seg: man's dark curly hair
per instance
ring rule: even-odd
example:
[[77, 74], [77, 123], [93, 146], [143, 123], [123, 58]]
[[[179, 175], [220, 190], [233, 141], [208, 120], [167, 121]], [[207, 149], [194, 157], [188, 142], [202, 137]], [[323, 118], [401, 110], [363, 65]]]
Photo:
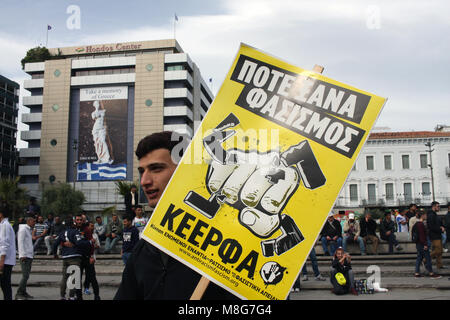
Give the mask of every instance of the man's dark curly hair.
[[172, 141], [172, 131], [162, 131], [164, 132], [159, 132], [151, 134], [145, 137], [139, 142], [135, 153], [139, 161], [143, 157], [150, 152], [154, 150], [163, 148], [164, 149], [168, 149], [170, 153], [174, 147], [180, 142], [178, 141]]

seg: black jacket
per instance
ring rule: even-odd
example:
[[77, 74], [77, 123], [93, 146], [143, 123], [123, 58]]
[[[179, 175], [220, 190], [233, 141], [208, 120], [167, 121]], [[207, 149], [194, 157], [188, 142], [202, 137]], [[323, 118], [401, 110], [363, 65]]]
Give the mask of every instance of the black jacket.
[[441, 234], [442, 232], [441, 228], [442, 224], [441, 220], [434, 211], [430, 210], [427, 214], [427, 225], [429, 233], [430, 240], [440, 240], [442, 236]]
[[380, 236], [383, 240], [387, 240], [388, 236], [385, 234], [389, 231], [391, 231], [391, 233], [394, 233], [395, 231], [395, 224], [393, 220], [388, 221], [385, 219], [383, 219], [380, 224]]
[[[132, 208], [132, 197], [131, 192], [128, 192], [124, 197], [124, 203], [126, 208], [126, 212], [129, 214], [131, 214], [133, 213]], [[138, 205], [139, 203], [139, 193], [140, 192], [136, 191], [135, 196], [135, 205]]]
[[329, 221], [326, 221], [321, 233], [322, 236], [328, 236], [332, 238], [336, 236], [341, 237], [342, 237], [342, 230], [340, 222], [338, 220], [334, 219], [330, 225]]
[[444, 217], [444, 222], [443, 222], [445, 229], [446, 227], [447, 234], [450, 234], [450, 210]]
[[[114, 300], [188, 300], [194, 291], [201, 277], [201, 275], [161, 251], [142, 238], [136, 245], [129, 259], [122, 275], [122, 280], [119, 288], [115, 295]], [[211, 282], [208, 287], [203, 296], [203, 300], [224, 300], [237, 299], [235, 296]]]
[[364, 217], [359, 221], [360, 225], [360, 235], [361, 237], [365, 237], [368, 235], [376, 236], [376, 232], [377, 224], [373, 219], [369, 219], [369, 220], [367, 223]]

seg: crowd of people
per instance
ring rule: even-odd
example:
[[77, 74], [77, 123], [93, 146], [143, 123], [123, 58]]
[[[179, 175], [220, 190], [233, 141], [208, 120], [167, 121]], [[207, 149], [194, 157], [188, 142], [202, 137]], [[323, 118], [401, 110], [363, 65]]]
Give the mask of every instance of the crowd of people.
[[[25, 218], [20, 219], [13, 227], [9, 221], [9, 212], [5, 204], [0, 204], [0, 282], [5, 299], [12, 299], [11, 278], [11, 271], [16, 262], [17, 250], [22, 269], [22, 277], [16, 295], [16, 299], [31, 299], [26, 287], [27, 281], [30, 274], [34, 255], [43, 242], [47, 249], [46, 254], [63, 259], [63, 277], [60, 288], [61, 299], [66, 299], [66, 292], [69, 288], [69, 299], [82, 300], [82, 285], [67, 288], [68, 282], [69, 270], [79, 270], [78, 281], [85, 274], [84, 288], [86, 294], [92, 284], [95, 299], [100, 299], [99, 287], [96, 279], [95, 264], [96, 256], [101, 248], [101, 242], [105, 241], [105, 250], [101, 253], [111, 253], [122, 239], [121, 255], [125, 265], [120, 285], [114, 297], [115, 300], [172, 299], [189, 299], [197, 289], [201, 275], [146, 241], [138, 240], [146, 222], [139, 204], [136, 188], [132, 189], [131, 194], [125, 197], [126, 211], [121, 222], [117, 214], [112, 215], [110, 223], [104, 225], [102, 217], [96, 217], [94, 222], [89, 220], [86, 214], [81, 213], [64, 219], [48, 214], [46, 220], [38, 213], [34, 204]], [[411, 240], [415, 242], [417, 250], [415, 277], [421, 277], [420, 267], [424, 259], [430, 276], [434, 279], [441, 277], [432, 271], [431, 258], [435, 258], [438, 270], [444, 268], [442, 261], [443, 244], [450, 229], [450, 211], [443, 220], [436, 215], [440, 210], [439, 203], [433, 201], [430, 212], [426, 213], [413, 204], [405, 213], [387, 212], [378, 224], [369, 212], [358, 220], [354, 214], [349, 214], [348, 219], [337, 220], [332, 217], [328, 218], [320, 235], [325, 255], [333, 256], [330, 277], [334, 294], [356, 293], [350, 255], [346, 250], [348, 244], [356, 241], [362, 254], [376, 254], [380, 240], [377, 234], [378, 227], [380, 238], [389, 242], [389, 253], [403, 250], [396, 238], [396, 232], [409, 232]], [[141, 184], [149, 206], [155, 208], [177, 166], [170, 155], [177, 142], [172, 139], [172, 132], [159, 132], [147, 136], [140, 141], [135, 153], [139, 162], [138, 170], [141, 176]], [[204, 299], [227, 300], [237, 298], [214, 283], [210, 283], [201, 295]], [[320, 273], [314, 248], [310, 254], [316, 281], [326, 280]], [[303, 280], [307, 280], [307, 270], [304, 264]], [[372, 243], [372, 252], [366, 252], [366, 246]]]
[[[407, 233], [407, 239], [416, 245], [417, 255], [416, 259], [414, 277], [419, 278], [424, 276], [419, 269], [423, 266], [431, 279], [438, 279], [442, 277], [432, 269], [432, 259], [436, 259], [436, 269], [446, 269], [442, 261], [442, 252], [448, 252], [446, 241], [450, 233], [450, 203], [447, 204], [448, 213], [442, 217], [438, 216], [440, 209], [440, 204], [435, 201], [431, 203], [431, 209], [427, 212], [423, 209], [418, 209], [417, 204], [411, 204], [408, 209], [402, 211], [394, 210], [386, 211], [383, 218], [377, 223], [369, 211], [358, 220], [354, 213], [350, 213], [339, 220], [330, 215], [324, 225], [319, 237], [325, 256], [333, 256], [330, 276], [330, 280], [335, 294], [356, 293], [354, 277], [351, 266], [351, 257], [348, 251], [348, 243], [356, 243], [362, 256], [369, 254], [377, 255], [380, 238], [388, 243], [388, 254], [393, 254], [394, 250], [399, 251], [403, 250], [397, 239], [396, 233]], [[320, 274], [315, 249], [313, 248], [309, 256], [314, 271], [315, 279], [319, 281], [327, 280]], [[308, 280], [305, 262], [302, 271], [302, 281]], [[293, 287], [293, 291], [298, 291], [300, 287], [300, 276]], [[372, 244], [372, 250], [366, 253], [366, 249], [368, 244]]]
[[[15, 300], [28, 300], [33, 298], [27, 291], [27, 282], [31, 273], [34, 256], [40, 253], [52, 256], [56, 259], [61, 258], [63, 263], [62, 278], [60, 285], [60, 294], [61, 300], [66, 300], [67, 281], [75, 267], [80, 271], [79, 288], [69, 288], [69, 300], [82, 300], [83, 293], [87, 295], [91, 295], [90, 286], [92, 286], [95, 300], [100, 300], [99, 286], [96, 278], [95, 263], [97, 254], [109, 254], [114, 252], [118, 242], [122, 242], [120, 254], [125, 265], [144, 228], [148, 220], [144, 215], [142, 206], [134, 204], [126, 210], [121, 221], [117, 213], [113, 213], [109, 222], [104, 224], [102, 216], [96, 216], [94, 221], [89, 220], [87, 213], [83, 212], [62, 219], [59, 215], [48, 214], [46, 219], [40, 214], [38, 205], [33, 212], [28, 211], [25, 217], [19, 217], [12, 227], [8, 220], [9, 211], [6, 205], [2, 205], [0, 209], [0, 217], [2, 232], [1, 247], [8, 247], [8, 252], [0, 252], [2, 257], [0, 264], [1, 287], [3, 291], [5, 300], [12, 300], [11, 275], [12, 268], [16, 263], [16, 255], [18, 256], [22, 272], [22, 276], [15, 296]], [[84, 274], [84, 282], [80, 281]]]

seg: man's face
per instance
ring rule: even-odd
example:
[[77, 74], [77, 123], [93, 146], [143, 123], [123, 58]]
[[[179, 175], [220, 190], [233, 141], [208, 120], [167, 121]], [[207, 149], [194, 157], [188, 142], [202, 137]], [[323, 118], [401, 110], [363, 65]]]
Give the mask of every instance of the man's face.
[[38, 223], [42, 223], [41, 224], [44, 222], [44, 218], [41, 216], [39, 216], [38, 219]]
[[113, 215], [112, 218], [113, 222], [117, 222], [118, 218], [117, 215]]
[[391, 214], [387, 214], [386, 216], [386, 220], [389, 221], [391, 220]]
[[413, 205], [415, 206], [412, 206], [410, 210], [412, 211], [410, 212], [416, 212], [417, 210], [417, 206]]
[[83, 222], [83, 218], [80, 216], [76, 216], [75, 221], [76, 227], [78, 227], [78, 228], [82, 226]]
[[130, 228], [132, 224], [132, 221], [127, 219], [123, 219], [123, 226], [126, 228]]
[[160, 198], [177, 166], [172, 160], [169, 150], [161, 148], [151, 151], [139, 160], [139, 166], [138, 170], [141, 175], [141, 184], [150, 206], [155, 208]]
[[136, 193], [137, 189], [136, 187], [132, 187], [131, 190], [132, 193]]
[[366, 218], [365, 216], [366, 221], [369, 221], [371, 218], [371, 214], [366, 214]]
[[29, 218], [31, 219], [27, 219], [27, 223], [32, 229], [35, 225], [36, 221], [34, 218]]
[[135, 209], [136, 216], [141, 217], [143, 212], [142, 208], [136, 208], [136, 211]]
[[61, 222], [61, 218], [59, 216], [55, 217], [54, 221], [55, 219], [55, 224], [60, 224]]
[[96, 222], [99, 224], [103, 223], [102, 222], [101, 218], [96, 218]]
[[433, 204], [432, 210], [436, 212], [440, 211], [440, 204], [435, 204], [434, 206]]

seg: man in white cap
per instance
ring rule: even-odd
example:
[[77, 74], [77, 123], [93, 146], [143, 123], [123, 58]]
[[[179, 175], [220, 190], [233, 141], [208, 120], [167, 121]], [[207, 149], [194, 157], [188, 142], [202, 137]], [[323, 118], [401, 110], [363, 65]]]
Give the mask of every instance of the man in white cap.
[[343, 248], [346, 253], [347, 251], [347, 245], [348, 241], [358, 243], [360, 248], [361, 254], [362, 255], [366, 255], [365, 250], [364, 242], [360, 234], [361, 228], [360, 230], [359, 222], [355, 220], [355, 216], [352, 212], [348, 215], [348, 219], [349, 220], [345, 221], [343, 229], [344, 234], [343, 239]]

